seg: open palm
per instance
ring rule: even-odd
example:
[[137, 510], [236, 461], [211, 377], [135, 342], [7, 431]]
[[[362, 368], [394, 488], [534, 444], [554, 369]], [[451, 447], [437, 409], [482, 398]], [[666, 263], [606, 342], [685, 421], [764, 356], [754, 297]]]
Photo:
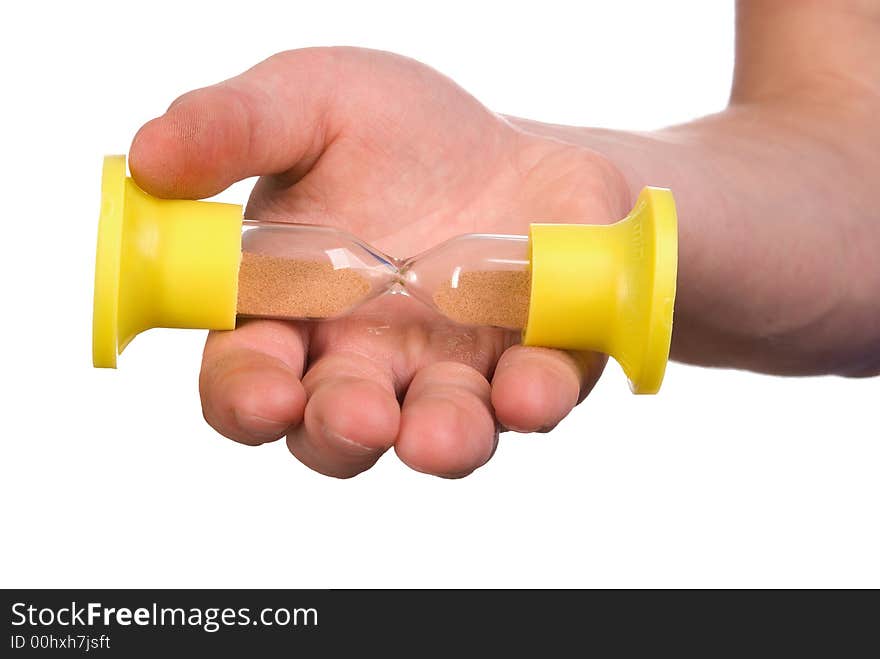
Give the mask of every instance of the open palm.
[[[147, 191], [164, 197], [199, 198], [210, 196], [243, 178], [260, 175], [245, 212], [249, 218], [324, 224], [344, 228], [397, 258], [409, 256], [457, 234], [472, 232], [525, 233], [532, 221], [612, 221], [626, 214], [631, 197], [621, 175], [603, 157], [586, 149], [526, 132], [492, 113], [447, 78], [417, 62], [388, 53], [353, 49], [315, 49], [280, 53], [234, 79], [181, 96], [161, 118], [148, 122], [136, 136], [129, 155], [133, 177]], [[290, 451], [308, 466], [324, 474], [348, 478], [370, 467], [392, 445], [405, 463], [417, 470], [448, 477], [463, 476], [485, 463], [496, 449], [499, 430], [544, 431], [556, 425], [593, 386], [605, 361], [601, 356], [519, 346], [514, 332], [458, 326], [406, 296], [385, 296], [364, 305], [345, 318], [318, 323], [248, 320], [230, 332], [212, 332], [206, 345], [200, 382], [205, 419], [223, 435], [247, 444], [260, 444], [286, 436]]]

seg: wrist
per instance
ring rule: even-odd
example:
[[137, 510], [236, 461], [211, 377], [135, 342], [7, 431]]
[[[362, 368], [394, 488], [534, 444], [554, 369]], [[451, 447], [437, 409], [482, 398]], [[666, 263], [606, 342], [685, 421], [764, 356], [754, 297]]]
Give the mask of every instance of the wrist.
[[514, 119], [523, 130], [580, 145], [606, 156], [622, 173], [633, 195], [644, 185], [666, 186], [674, 191], [679, 213], [679, 279], [672, 355], [677, 359], [698, 364], [741, 368], [781, 374], [854, 373], [867, 363], [866, 355], [876, 348], [878, 309], [864, 304], [880, 291], [880, 268], [859, 256], [880, 252], [880, 240], [865, 205], [872, 195], [869, 181], [853, 179], [846, 171], [871, 171], [870, 161], [880, 142], [877, 130], [865, 122], [864, 96], [835, 106], [830, 99], [804, 110], [785, 103], [735, 104], [723, 112], [683, 125], [647, 133], [550, 126]]

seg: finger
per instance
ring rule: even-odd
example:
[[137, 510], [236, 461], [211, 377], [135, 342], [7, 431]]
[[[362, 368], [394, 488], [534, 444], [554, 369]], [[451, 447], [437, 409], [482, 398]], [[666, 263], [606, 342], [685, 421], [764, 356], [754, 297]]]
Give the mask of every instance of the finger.
[[257, 445], [278, 439], [286, 434], [287, 430], [301, 422], [306, 401], [306, 394], [300, 381], [307, 347], [305, 329], [294, 324], [267, 320], [247, 321], [233, 331], [210, 333], [205, 347], [199, 384], [203, 413], [208, 423], [223, 435], [241, 443]]
[[371, 358], [359, 353], [339, 351], [322, 356], [310, 368], [303, 381], [308, 397], [303, 424], [289, 432], [287, 443], [290, 452], [307, 466], [322, 474], [343, 478], [353, 477], [371, 467], [394, 442], [399, 429], [400, 411], [388, 362]]
[[133, 177], [148, 193], [171, 198], [202, 198], [218, 193], [236, 181], [252, 176], [281, 173], [293, 169], [308, 170], [322, 152], [326, 142], [332, 139], [332, 118], [329, 111], [336, 56], [328, 49], [308, 49], [275, 55], [238, 76], [219, 84], [190, 92], [177, 99], [163, 115], [145, 124], [137, 133], [130, 148], [130, 165]]
[[597, 353], [571, 353], [547, 348], [514, 346], [504, 352], [496, 367], [492, 382], [491, 400], [499, 423], [506, 428], [520, 432], [546, 432], [554, 427], [589, 393], [601, 374], [607, 358]]
[[490, 403], [490, 387], [486, 378], [473, 368], [462, 363], [445, 361], [434, 363], [424, 367], [415, 375], [404, 400], [399, 433], [395, 449], [401, 460], [417, 471], [452, 478], [465, 476], [487, 462], [495, 450], [497, 439], [496, 426]]

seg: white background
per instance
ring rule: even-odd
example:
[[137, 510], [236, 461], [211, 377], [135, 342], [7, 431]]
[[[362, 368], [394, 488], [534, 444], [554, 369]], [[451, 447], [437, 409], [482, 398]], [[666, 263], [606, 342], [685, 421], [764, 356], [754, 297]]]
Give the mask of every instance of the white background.
[[[232, 76], [278, 50], [314, 45], [360, 45], [402, 52], [442, 70], [497, 111], [554, 122], [649, 130], [723, 108], [734, 58], [732, 2], [350, 2], [248, 2], [14, 3], [5, 9], [1, 37], [3, 89], [0, 156], [5, 238], [2, 253], [2, 455], [0, 459], [0, 586], [251, 586], [256, 587], [465, 586], [880, 586], [878, 380], [785, 379], [672, 365], [658, 397], [632, 397], [618, 368], [612, 365], [592, 396], [550, 436], [504, 436], [493, 462], [464, 481], [445, 481], [410, 472], [390, 453], [370, 472], [347, 482], [315, 475], [289, 456], [283, 442], [253, 450], [220, 438], [201, 419], [196, 383], [203, 333], [156, 330], [138, 338], [121, 358], [119, 371], [93, 370], [90, 365], [91, 290], [102, 155], [126, 151], [136, 129], [184, 91]], [[223, 200], [245, 202], [247, 184], [226, 191]]]

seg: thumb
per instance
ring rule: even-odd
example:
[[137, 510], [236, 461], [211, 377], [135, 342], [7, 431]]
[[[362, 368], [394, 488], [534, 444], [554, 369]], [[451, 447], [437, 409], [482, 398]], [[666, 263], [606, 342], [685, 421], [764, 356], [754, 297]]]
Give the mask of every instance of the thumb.
[[330, 49], [309, 49], [282, 53], [269, 58], [239, 76], [216, 85], [189, 92], [174, 101], [165, 114], [146, 123], [137, 133], [130, 148], [129, 161], [133, 178], [147, 192], [164, 198], [202, 198], [214, 195], [239, 180], [253, 176], [285, 173], [296, 180], [311, 168], [333, 136], [328, 129], [331, 124], [330, 83], [335, 80], [334, 70], [338, 56]]

